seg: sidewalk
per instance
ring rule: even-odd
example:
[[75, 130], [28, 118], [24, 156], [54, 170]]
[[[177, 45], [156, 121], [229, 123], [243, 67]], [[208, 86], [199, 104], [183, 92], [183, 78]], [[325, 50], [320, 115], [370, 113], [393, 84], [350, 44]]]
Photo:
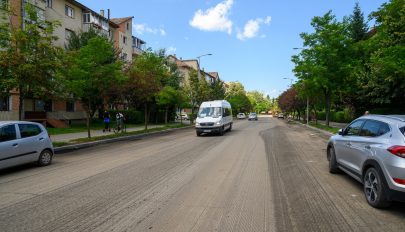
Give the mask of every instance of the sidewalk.
[[[55, 142], [68, 142], [71, 140], [82, 138], [86, 138], [88, 137], [88, 133], [86, 130], [85, 132], [71, 133], [66, 134], [52, 135], [50, 136], [52, 141]], [[91, 130], [91, 136], [93, 137], [114, 134], [114, 133], [111, 128], [111, 132], [104, 132], [100, 129], [101, 130]], [[143, 124], [142, 126], [133, 127], [129, 128], [126, 129], [127, 132], [140, 131], [144, 129], [144, 128]], [[163, 127], [166, 125], [148, 125], [148, 129]]]

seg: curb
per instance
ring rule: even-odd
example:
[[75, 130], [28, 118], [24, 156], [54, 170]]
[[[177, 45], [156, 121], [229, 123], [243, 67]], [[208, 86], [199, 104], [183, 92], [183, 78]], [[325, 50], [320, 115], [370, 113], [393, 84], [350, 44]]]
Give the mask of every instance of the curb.
[[103, 144], [124, 141], [129, 141], [134, 140], [153, 135], [163, 134], [174, 131], [179, 130], [194, 128], [194, 126], [184, 126], [186, 127], [176, 128], [172, 128], [160, 131], [156, 131], [152, 132], [133, 135], [124, 136], [115, 138], [101, 140], [83, 143], [68, 145], [55, 148], [54, 149], [54, 153], [57, 154], [61, 154], [70, 152], [75, 151], [81, 149], [92, 147]]
[[293, 121], [299, 124], [304, 127], [314, 130], [329, 136], [335, 135], [334, 133], [324, 130], [308, 125], [305, 124], [298, 121]]

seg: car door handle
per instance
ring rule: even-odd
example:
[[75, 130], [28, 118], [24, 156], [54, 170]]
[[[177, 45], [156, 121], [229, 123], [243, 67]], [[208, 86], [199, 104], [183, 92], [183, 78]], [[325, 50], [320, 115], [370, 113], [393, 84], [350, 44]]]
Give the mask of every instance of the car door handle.
[[45, 139], [42, 137], [38, 139], [40, 140], [38, 141], [41, 141]]
[[347, 145], [346, 146], [352, 147], [350, 146], [353, 145], [349, 142], [345, 144]]
[[365, 148], [367, 149], [371, 149], [371, 146], [370, 145], [366, 145]]
[[18, 143], [16, 143], [11, 145], [14, 147], [17, 147], [18, 145]]

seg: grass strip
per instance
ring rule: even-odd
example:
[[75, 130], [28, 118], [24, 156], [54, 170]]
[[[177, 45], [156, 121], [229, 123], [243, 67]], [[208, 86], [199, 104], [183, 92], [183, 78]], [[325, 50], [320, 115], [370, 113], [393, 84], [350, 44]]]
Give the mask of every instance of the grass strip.
[[121, 132], [116, 134], [112, 134], [100, 136], [97, 136], [89, 138], [80, 138], [72, 140], [68, 142], [53, 142], [53, 147], [58, 147], [75, 144], [98, 141], [108, 139], [116, 138], [133, 135], [145, 134], [153, 132], [162, 131], [169, 129], [178, 128], [189, 126], [190, 125], [175, 123], [177, 124], [170, 124], [163, 127], [152, 128], [147, 130], [141, 130], [129, 132]]
[[317, 124], [313, 122], [310, 122], [309, 125], [317, 128], [320, 129], [328, 131], [334, 134], [337, 134], [340, 128], [332, 127], [321, 124]]

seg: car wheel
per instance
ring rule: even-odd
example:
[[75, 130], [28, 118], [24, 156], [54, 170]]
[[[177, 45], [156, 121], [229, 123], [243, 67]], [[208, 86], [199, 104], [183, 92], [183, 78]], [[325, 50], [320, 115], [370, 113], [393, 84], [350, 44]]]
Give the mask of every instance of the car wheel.
[[196, 135], [199, 136], [201, 136], [201, 132], [196, 131]]
[[46, 166], [50, 164], [51, 164], [52, 160], [53, 154], [50, 150], [46, 150], [42, 151], [39, 157], [38, 161], [38, 165], [41, 166]]
[[232, 129], [232, 123], [231, 123], [229, 128], [228, 131], [230, 132]]
[[333, 146], [332, 146], [328, 148], [327, 155], [329, 162], [329, 172], [335, 174], [340, 172], [339, 167], [338, 169], [338, 164], [337, 164], [335, 151]]
[[382, 208], [387, 207], [392, 203], [388, 200], [387, 195], [387, 186], [384, 181], [383, 176], [379, 170], [375, 168], [372, 167], [368, 169], [367, 170], [364, 176], [363, 181], [364, 191], [367, 202], [372, 206], [376, 208]]
[[221, 127], [219, 131], [219, 135], [222, 136], [224, 135], [224, 127]]

